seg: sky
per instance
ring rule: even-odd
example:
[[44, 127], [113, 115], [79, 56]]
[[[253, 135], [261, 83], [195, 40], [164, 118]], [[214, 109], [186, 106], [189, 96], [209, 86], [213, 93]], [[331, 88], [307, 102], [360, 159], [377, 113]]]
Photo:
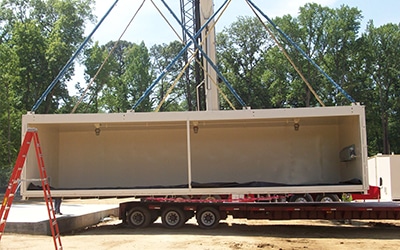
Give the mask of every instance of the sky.
[[[119, 0], [116, 6], [97, 31], [94, 36], [94, 40], [104, 44], [112, 40], [114, 41], [119, 38], [133, 16], [138, 11], [136, 16], [122, 38], [124, 40], [136, 43], [144, 42], [149, 47], [155, 44], [169, 43], [169, 42], [178, 38], [154, 6], [150, 0], [146, 0], [142, 7], [139, 11], [139, 7], [144, 0]], [[364, 17], [360, 31], [364, 32], [368, 20], [374, 20], [375, 26], [380, 26], [387, 23], [400, 23], [400, 1], [396, 0], [330, 0], [316, 0], [312, 1], [306, 0], [253, 0], [253, 3], [259, 7], [265, 14], [271, 18], [288, 14], [297, 17], [300, 7], [307, 3], [314, 2], [332, 8], [338, 8], [342, 5], [347, 5], [351, 7], [356, 7], [361, 10]], [[240, 16], [255, 16], [245, 1], [246, 0], [232, 0], [226, 11], [221, 17], [216, 26], [217, 33], [233, 22]], [[99, 21], [116, 0], [97, 0], [95, 12]], [[181, 30], [177, 23], [165, 7], [160, 0], [152, 0], [173, 25], [179, 34], [181, 34]], [[178, 17], [180, 17], [179, 6], [179, 0], [165, 0]], [[214, 0], [214, 8], [217, 9], [224, 3], [224, 0]], [[88, 25], [87, 34], [93, 30], [94, 25]]]
[[[123, 33], [123, 31], [127, 28], [121, 39], [135, 43], [145, 42], [146, 46], [150, 47], [155, 44], [167, 44], [171, 41], [179, 39], [152, 3], [151, 0], [119, 0], [117, 4], [94, 34], [92, 39], [102, 44], [119, 39]], [[360, 32], [364, 32], [368, 21], [373, 20], [376, 27], [389, 23], [400, 24], [400, 0], [316, 0], [312, 1], [306, 0], [253, 0], [252, 2], [256, 5], [270, 18], [280, 17], [284, 15], [289, 14], [294, 17], [298, 15], [299, 9], [307, 3], [317, 3], [332, 8], [338, 8], [343, 5], [347, 5], [351, 7], [356, 7], [362, 11], [363, 19], [361, 26]], [[228, 7], [219, 20], [216, 25], [216, 31], [219, 32], [232, 23], [240, 16], [255, 16], [247, 4], [245, 0], [232, 0]], [[111, 7], [115, 0], [97, 0], [94, 12], [99, 21]], [[169, 22], [173, 25], [178, 34], [181, 35], [181, 28], [160, 0], [152, 0], [155, 4], [167, 18]], [[77, 91], [74, 88], [76, 81], [83, 82], [83, 69], [77, 65], [75, 75], [68, 88], [72, 95]], [[178, 0], [164, 0], [179, 18], [180, 16], [180, 9]], [[226, 0], [214, 0], [214, 9], [217, 10]], [[95, 24], [87, 24], [86, 35], [90, 34], [95, 26]], [[127, 25], [132, 18], [134, 19], [128, 28]], [[138, 8], [144, 2], [143, 6]]]

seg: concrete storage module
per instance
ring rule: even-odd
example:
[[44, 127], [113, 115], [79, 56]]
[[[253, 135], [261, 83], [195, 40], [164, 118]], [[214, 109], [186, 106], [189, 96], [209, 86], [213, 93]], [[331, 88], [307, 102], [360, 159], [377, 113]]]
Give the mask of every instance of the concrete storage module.
[[400, 199], [400, 184], [399, 180], [400, 176], [400, 155], [386, 155], [378, 154], [368, 159], [368, 167], [369, 181], [370, 185], [377, 186], [381, 186], [381, 201], [390, 201], [394, 200], [399, 201]]
[[[22, 135], [30, 127], [37, 128], [42, 148], [45, 164], [53, 191], [53, 196], [74, 197], [147, 196], [186, 195], [261, 194], [365, 192], [368, 188], [366, 140], [364, 107], [354, 103], [352, 106], [255, 110], [183, 112], [148, 113], [66, 114], [45, 115], [30, 113], [23, 116]], [[34, 150], [30, 150], [23, 175], [24, 182], [21, 187], [21, 195], [25, 197], [42, 197], [42, 192], [31, 187], [38, 184], [33, 180], [39, 178]], [[353, 150], [347, 159], [339, 158], [341, 150], [350, 146]], [[350, 183], [346, 181], [355, 179], [361, 182]]]

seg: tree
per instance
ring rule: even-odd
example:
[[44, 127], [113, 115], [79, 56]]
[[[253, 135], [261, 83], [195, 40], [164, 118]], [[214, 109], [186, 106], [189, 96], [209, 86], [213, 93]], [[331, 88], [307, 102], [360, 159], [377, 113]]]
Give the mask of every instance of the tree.
[[[0, 97], [2, 101], [0, 105], [0, 143], [1, 147], [0, 154], [0, 163], [4, 171], [1, 172], [0, 183], [3, 177], [8, 177], [8, 172], [12, 167], [11, 162], [15, 160], [20, 143], [21, 115], [32, 107], [59, 72], [62, 66], [66, 63], [83, 39], [86, 20], [92, 20], [91, 10], [92, 0], [47, 0], [2, 0], [0, 11], [0, 60], [1, 64], [0, 75]], [[72, 67], [60, 82], [45, 99], [43, 105], [35, 112], [40, 113], [51, 113], [60, 112], [60, 107], [70, 99], [65, 83], [71, 76], [73, 72]]]
[[[273, 45], [265, 29], [258, 19], [247, 17], [239, 17], [236, 21], [217, 35], [217, 40], [218, 64], [222, 73], [247, 105], [253, 108], [266, 108], [271, 107], [270, 97], [268, 91], [268, 86], [262, 80], [262, 75], [266, 67], [268, 67], [265, 63], [265, 54]], [[222, 85], [222, 88], [229, 97], [230, 101], [234, 101], [232, 95], [228, 93], [226, 87]], [[225, 101], [221, 100], [222, 109], [229, 108]], [[240, 108], [238, 103], [234, 102], [236, 107]]]
[[[332, 14], [331, 17], [324, 28], [324, 32], [326, 35], [327, 50], [324, 56], [320, 56], [320, 60], [321, 64], [329, 75], [334, 79], [334, 81], [351, 95], [355, 94], [353, 89], [358, 87], [357, 82], [353, 82], [354, 73], [358, 73], [353, 67], [355, 58], [354, 55], [358, 48], [357, 46], [356, 39], [359, 34], [360, 24], [362, 16], [361, 11], [356, 8], [351, 8], [347, 6], [342, 6], [339, 8], [331, 10]], [[326, 99], [327, 102], [335, 105], [345, 105], [349, 103], [349, 100], [335, 88], [333, 88], [330, 82], [331, 90]], [[332, 99], [332, 103], [328, 101]]]
[[[386, 154], [392, 152], [391, 141], [395, 145], [393, 149], [400, 150], [400, 144], [390, 140], [390, 135], [395, 135], [394, 131], [398, 132], [400, 126], [397, 121], [399, 114], [400, 73], [398, 69], [400, 68], [400, 59], [397, 54], [400, 46], [400, 29], [399, 25], [393, 24], [387, 24], [380, 27], [375, 27], [371, 21], [367, 28], [367, 32], [361, 38], [366, 46], [365, 53], [366, 60], [365, 69], [370, 78], [371, 89], [369, 97], [365, 100], [371, 110], [371, 114], [374, 119], [370, 118], [370, 124], [376, 124], [372, 127], [381, 132], [379, 133], [370, 129], [369, 132], [376, 135], [382, 142], [376, 145], [375, 152], [380, 152]], [[380, 126], [376, 125], [379, 120]]]
[[[68, 60], [79, 44], [83, 41], [84, 23], [88, 20], [92, 20], [91, 9], [92, 0], [70, 0], [66, 1], [56, 0], [42, 1], [44, 0], [35, 0], [23, 1], [3, 0], [2, 7], [7, 9], [2, 13], [6, 13], [3, 19], [4, 27], [8, 34], [2, 34], [12, 45], [18, 56], [21, 70], [20, 75], [21, 84], [17, 85], [17, 93], [23, 93], [21, 109], [29, 110], [56, 76], [62, 67]], [[49, 113], [55, 112], [59, 108], [60, 104], [69, 98], [65, 82], [70, 80], [74, 68], [70, 68], [66, 75], [47, 97], [44, 102], [44, 106], [40, 107], [36, 112]]]
[[[84, 102], [81, 106], [78, 112], [124, 112], [132, 108], [133, 104], [140, 98], [152, 81], [149, 52], [143, 41], [140, 45], [124, 41], [119, 41], [115, 46], [115, 42], [110, 41], [106, 45], [100, 46], [97, 42], [85, 52], [84, 66], [86, 67], [85, 76], [87, 84], [91, 83], [85, 96]], [[153, 102], [150, 97], [145, 98], [141, 105], [135, 111], [151, 111]], [[85, 88], [78, 86], [82, 94]]]
[[20, 127], [20, 125], [16, 123], [20, 121], [21, 111], [15, 108], [15, 104], [20, 103], [18, 96], [13, 89], [13, 86], [19, 82], [18, 77], [14, 75], [18, 70], [17, 66], [18, 64], [18, 57], [10, 47], [6, 44], [0, 44], [0, 62], [2, 62], [2, 66], [0, 68], [0, 99], [2, 100], [0, 103], [0, 167], [2, 175], [0, 175], [0, 186], [7, 184], [9, 173], [12, 168], [20, 141], [13, 139], [19, 137], [20, 132], [15, 129]]
[[113, 64], [113, 60], [104, 63], [108, 55], [108, 53], [104, 46], [100, 46], [97, 41], [93, 46], [85, 51], [85, 57], [84, 64], [86, 68], [85, 73], [85, 80], [88, 87], [81, 88], [79, 84], [77, 86], [81, 95], [83, 96], [86, 101], [83, 104], [79, 103], [80, 107], [80, 111], [86, 113], [97, 113], [103, 111], [103, 106], [101, 100], [103, 95], [103, 91], [108, 84], [112, 75], [110, 71]]
[[[140, 45], [134, 44], [127, 52], [127, 67], [125, 72], [122, 76], [123, 81], [127, 84], [128, 88], [128, 99], [132, 105], [139, 100], [139, 99], [151, 84], [152, 80], [150, 69], [150, 57], [147, 48], [143, 41]], [[151, 96], [147, 96], [139, 105], [136, 110], [142, 112], [147, 111], [147, 112], [152, 110], [153, 101], [151, 100]], [[126, 107], [127, 110], [133, 107]]]
[[[352, 77], [354, 59], [352, 56], [356, 49], [356, 40], [360, 25], [361, 13], [358, 9], [345, 6], [336, 9], [332, 9], [316, 4], [308, 4], [300, 8], [300, 13], [298, 18], [292, 18], [289, 14], [281, 18], [276, 18], [275, 22], [305, 53], [305, 54], [315, 62], [340, 86], [345, 89], [347, 88], [351, 90], [357, 88], [349, 81]], [[285, 48], [296, 65], [326, 105], [342, 105], [349, 102], [344, 100], [344, 96], [309, 62], [292, 46], [284, 40], [285, 44]], [[313, 106], [317, 105], [316, 99], [311, 97], [311, 92], [303, 81], [299, 78], [298, 74], [290, 70], [290, 76], [283, 76], [279, 82], [284, 82], [286, 77], [289, 82], [277, 86], [279, 91], [274, 87], [274, 91], [286, 93], [287, 100], [280, 102], [289, 104], [291, 106]], [[288, 93], [279, 86], [282, 86], [290, 90]], [[297, 93], [291, 91], [296, 89]]]
[[[124, 112], [132, 108], [132, 104], [129, 100], [129, 94], [128, 85], [124, 82], [123, 75], [125, 74], [127, 67], [127, 57], [128, 53], [126, 52], [134, 45], [130, 42], [126, 41], [119, 41], [117, 45], [112, 53], [108, 62], [109, 68], [109, 72], [110, 76], [105, 89], [104, 87], [103, 93], [102, 104], [103, 108], [109, 112]], [[111, 52], [115, 45], [115, 42], [108, 42], [105, 46], [107, 53]]]
[[[315, 106], [316, 100], [311, 97], [311, 92], [294, 68], [282, 50], [277, 46], [275, 46], [267, 52], [266, 63], [268, 66], [263, 74], [263, 81], [270, 83], [268, 89], [273, 107], [294, 107]], [[307, 31], [302, 26], [298, 20], [289, 15], [286, 15], [281, 18], [277, 17], [274, 21], [290, 38], [294, 42], [311, 58], [314, 56], [314, 48], [309, 49], [309, 44], [312, 44], [310, 37], [307, 38]], [[290, 59], [310, 83], [313, 88], [315, 88], [315, 83], [318, 76], [315, 68], [311, 66], [303, 56], [292, 46], [288, 42], [285, 38], [276, 33], [276, 37], [280, 45], [286, 52]], [[306, 29], [312, 30], [312, 26]]]
[[[154, 92], [156, 104], [165, 98], [168, 90], [175, 80], [178, 80], [178, 82], [160, 109], [160, 111], [167, 111], [188, 110], [190, 105], [187, 104], [193, 101], [188, 98], [185, 82], [183, 78], [177, 79], [179, 74], [185, 65], [183, 57], [179, 57], [169, 71], [160, 81]], [[155, 45], [150, 48], [150, 56], [153, 76], [159, 76], [175, 58], [184, 46], [179, 41], [174, 41], [168, 44]], [[196, 96], [193, 92], [191, 96]], [[188, 91], [194, 91], [194, 88]]]

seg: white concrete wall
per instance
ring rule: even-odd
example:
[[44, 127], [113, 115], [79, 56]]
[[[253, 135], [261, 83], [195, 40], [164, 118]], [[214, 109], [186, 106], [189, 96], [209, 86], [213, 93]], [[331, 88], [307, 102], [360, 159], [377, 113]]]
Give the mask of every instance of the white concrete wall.
[[[120, 188], [146, 186], [187, 184], [191, 180], [197, 182], [240, 182], [261, 181], [290, 184], [330, 184], [355, 178], [365, 180], [362, 165], [362, 152], [361, 127], [359, 123], [359, 114], [349, 107], [332, 108], [228, 111], [202, 112], [110, 114], [45, 115], [30, 115], [24, 116], [23, 128], [37, 127], [42, 145], [45, 163], [53, 187], [64, 189]], [[344, 163], [339, 160], [339, 151], [352, 144], [356, 144], [357, 158], [353, 161]], [[25, 174], [26, 178], [37, 178], [37, 173], [34, 169], [34, 155], [30, 154]], [[299, 120], [300, 127], [298, 131], [294, 130], [294, 120]], [[94, 130], [100, 124], [101, 134], [96, 136]], [[194, 123], [200, 128], [197, 134], [193, 132]], [[188, 155], [188, 140], [190, 140], [191, 155]], [[188, 138], [187, 123], [190, 125]], [[187, 164], [190, 156], [191, 162]]]
[[370, 185], [379, 186], [380, 184], [380, 178], [382, 178], [383, 182], [381, 189], [381, 194], [382, 200], [387, 201], [396, 200], [400, 200], [400, 184], [399, 180], [400, 176], [400, 155], [385, 155], [379, 154], [369, 158], [368, 161], [370, 181]]
[[290, 184], [336, 183], [341, 181], [339, 168], [340, 164], [338, 156], [339, 140], [337, 125], [312, 126], [304, 125], [300, 127], [299, 131], [294, 131], [292, 123], [282, 126], [233, 127], [223, 128], [200, 128], [198, 134], [192, 136], [192, 157], [193, 161], [192, 170], [193, 180], [204, 182], [233, 181], [238, 182], [261, 181]]

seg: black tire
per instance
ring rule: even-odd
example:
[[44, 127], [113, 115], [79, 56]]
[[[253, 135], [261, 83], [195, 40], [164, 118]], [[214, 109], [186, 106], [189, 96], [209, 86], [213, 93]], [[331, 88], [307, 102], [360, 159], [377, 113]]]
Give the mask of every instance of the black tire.
[[149, 210], [146, 208], [138, 206], [131, 209], [128, 213], [127, 218], [127, 222], [130, 227], [137, 228], [143, 228], [148, 226], [152, 221], [151, 215]]
[[312, 197], [310, 194], [296, 194], [292, 196], [291, 196], [289, 200], [289, 202], [313, 202], [313, 198]]
[[318, 195], [316, 199], [317, 202], [336, 202], [340, 201], [339, 197], [335, 194], [320, 194], [322, 195]]
[[205, 207], [196, 212], [196, 216], [197, 222], [200, 228], [207, 229], [212, 229], [218, 226], [221, 217], [219, 211], [216, 209], [212, 207]]
[[170, 228], [178, 228], [182, 227], [185, 223], [186, 221], [186, 217], [184, 212], [181, 208], [175, 207], [167, 207], [162, 213], [161, 217], [162, 219], [162, 223], [165, 227]]

